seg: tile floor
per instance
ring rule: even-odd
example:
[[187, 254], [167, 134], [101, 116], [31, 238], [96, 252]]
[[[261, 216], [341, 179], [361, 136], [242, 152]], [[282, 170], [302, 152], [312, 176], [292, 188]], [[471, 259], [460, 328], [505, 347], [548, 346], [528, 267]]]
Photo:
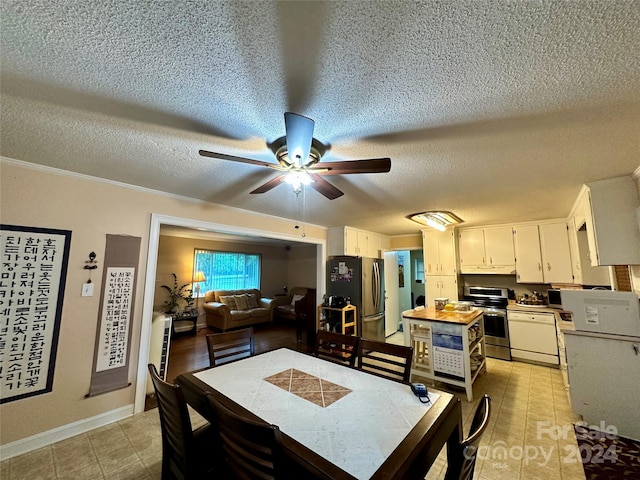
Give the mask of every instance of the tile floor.
[[[578, 420], [571, 411], [559, 370], [550, 368], [522, 363], [488, 359], [487, 372], [479, 377], [474, 386], [475, 402], [468, 403], [463, 392], [455, 392], [462, 398], [463, 413], [467, 430], [479, 398], [486, 392], [492, 397], [492, 418], [488, 429], [484, 435], [474, 478], [483, 480], [535, 480], [533, 479], [585, 480], [582, 466], [576, 459], [575, 452], [577, 446], [571, 423]], [[0, 463], [0, 480], [73, 479], [122, 479], [151, 480], [160, 479], [161, 461], [161, 439], [157, 410], [152, 410], [144, 413], [5, 461]], [[426, 478], [430, 480], [443, 478], [446, 467], [446, 458], [444, 450]], [[201, 424], [204, 420], [193, 411], [194, 426]]]

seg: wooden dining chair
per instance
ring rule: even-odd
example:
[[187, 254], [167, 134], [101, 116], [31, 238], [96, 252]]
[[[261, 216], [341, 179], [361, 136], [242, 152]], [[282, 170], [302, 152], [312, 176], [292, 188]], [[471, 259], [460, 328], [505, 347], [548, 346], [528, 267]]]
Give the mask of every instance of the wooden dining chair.
[[213, 367], [235, 360], [251, 356], [255, 354], [255, 345], [253, 327], [219, 333], [207, 334], [206, 337], [208, 351], [210, 362], [210, 366]]
[[358, 349], [359, 337], [332, 332], [324, 330], [319, 330], [316, 335], [315, 347], [313, 352], [315, 356], [332, 361], [348, 365], [354, 367]]
[[409, 383], [413, 353], [413, 347], [406, 346], [388, 343], [362, 338], [359, 343], [357, 356], [358, 362], [357, 368], [364, 371], [393, 380], [405, 383]]
[[219, 451], [219, 443], [211, 425], [207, 424], [193, 431], [185, 397], [180, 386], [167, 383], [159, 377], [155, 365], [149, 363], [148, 368], [154, 388], [156, 397], [161, 426], [162, 442], [162, 469], [161, 476], [162, 480], [195, 480], [215, 475], [216, 470], [214, 466], [220, 462], [220, 456], [216, 457], [211, 452]]
[[468, 437], [461, 442], [458, 448], [452, 451], [448, 450], [448, 465], [444, 480], [470, 480], [473, 478], [479, 445], [483, 434], [488, 425], [491, 411], [491, 400], [490, 396], [485, 394], [480, 401], [473, 418]]
[[254, 479], [273, 480], [287, 478], [283, 462], [284, 457], [280, 430], [278, 426], [250, 419], [237, 414], [218, 401], [213, 394], [207, 393], [207, 401], [210, 417], [220, 437], [224, 459], [225, 470], [221, 478]]

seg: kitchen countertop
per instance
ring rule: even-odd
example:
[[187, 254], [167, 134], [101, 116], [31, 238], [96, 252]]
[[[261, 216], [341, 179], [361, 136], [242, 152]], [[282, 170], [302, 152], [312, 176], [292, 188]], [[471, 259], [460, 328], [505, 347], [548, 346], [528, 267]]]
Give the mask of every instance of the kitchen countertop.
[[547, 306], [525, 305], [518, 304], [514, 301], [510, 301], [507, 307], [507, 310], [522, 311], [534, 312], [549, 313], [557, 313], [558, 310]]
[[426, 307], [428, 308], [408, 310], [403, 312], [402, 316], [409, 319], [413, 319], [435, 321], [464, 325], [468, 325], [475, 321], [482, 313], [482, 311], [475, 309], [467, 312], [457, 311], [448, 312], [443, 310], [436, 310], [435, 307]]
[[560, 314], [561, 310], [560, 310], [546, 306], [541, 306], [521, 305], [511, 301], [510, 302], [507, 307], [507, 310], [512, 311], [516, 311], [536, 313], [551, 313], [555, 314], [556, 324], [561, 331], [575, 331], [574, 323], [570, 321], [566, 321], [561, 318]]

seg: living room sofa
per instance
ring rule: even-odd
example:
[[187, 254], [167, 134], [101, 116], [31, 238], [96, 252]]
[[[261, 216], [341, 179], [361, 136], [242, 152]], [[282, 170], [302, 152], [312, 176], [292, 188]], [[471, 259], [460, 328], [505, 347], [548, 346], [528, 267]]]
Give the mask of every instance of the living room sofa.
[[260, 291], [256, 289], [246, 290], [227, 290], [209, 291], [205, 293], [203, 309], [206, 315], [206, 322], [208, 326], [214, 329], [223, 331], [273, 321], [273, 299], [263, 298]]

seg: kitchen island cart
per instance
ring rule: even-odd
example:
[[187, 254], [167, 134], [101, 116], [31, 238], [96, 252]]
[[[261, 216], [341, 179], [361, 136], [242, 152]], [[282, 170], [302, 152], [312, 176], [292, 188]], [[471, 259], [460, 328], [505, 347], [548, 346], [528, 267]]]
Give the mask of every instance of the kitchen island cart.
[[431, 380], [465, 388], [468, 401], [473, 401], [472, 384], [480, 373], [486, 369], [486, 355], [484, 333], [483, 314], [481, 310], [461, 311], [441, 311], [429, 306], [428, 308], [403, 311], [405, 344], [414, 346], [414, 356], [412, 364], [412, 375], [423, 377]]

